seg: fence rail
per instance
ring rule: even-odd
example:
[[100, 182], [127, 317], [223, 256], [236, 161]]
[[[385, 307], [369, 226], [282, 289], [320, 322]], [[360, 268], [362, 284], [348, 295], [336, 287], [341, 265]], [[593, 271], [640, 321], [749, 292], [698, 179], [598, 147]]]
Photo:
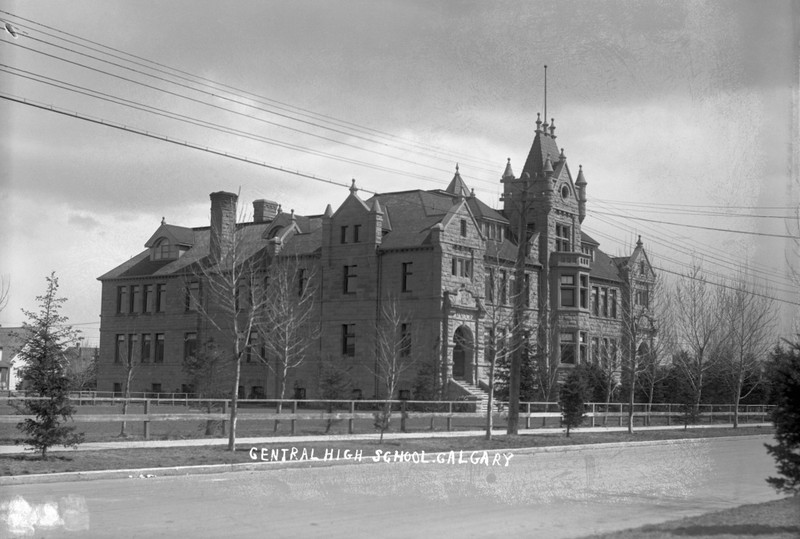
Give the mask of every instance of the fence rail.
[[[297, 422], [318, 422], [347, 421], [347, 433], [355, 433], [355, 420], [373, 420], [376, 413], [388, 406], [399, 415], [401, 431], [406, 431], [407, 420], [425, 420], [430, 422], [430, 430], [434, 430], [436, 420], [445, 420], [447, 432], [453, 430], [453, 420], [473, 420], [473, 424], [481, 426], [485, 413], [477, 409], [478, 404], [472, 400], [445, 401], [380, 400], [244, 399], [238, 401], [239, 409], [236, 417], [241, 421], [275, 421], [288, 422], [294, 436]], [[184, 394], [178, 399], [175, 394], [158, 395], [154, 398], [142, 397], [128, 398], [98, 396], [95, 392], [74, 393], [71, 398], [79, 408], [72, 418], [75, 423], [101, 423], [142, 422], [144, 439], [150, 438], [150, 425], [154, 422], [198, 422], [221, 421], [224, 433], [229, 418], [230, 399], [193, 399]], [[642, 425], [649, 425], [654, 422], [665, 425], [701, 422], [709, 424], [732, 422], [736, 411], [741, 422], [767, 422], [773, 406], [763, 405], [735, 405], [701, 404], [697, 413], [689, 414], [685, 406], [672, 403], [644, 404], [636, 403], [633, 408], [633, 420]], [[616, 403], [586, 403], [586, 423], [593, 427], [614, 424], [624, 426], [629, 416], [629, 405]], [[531, 429], [533, 420], [539, 420], [541, 426], [559, 427], [561, 414], [559, 404], [552, 402], [521, 402], [520, 417], [525, 423], [525, 428]], [[127, 403], [143, 412], [119, 413], [98, 413], [97, 407], [121, 405]], [[27, 400], [44, 398], [16, 393], [2, 399], [12, 408], [19, 409], [19, 403]], [[18, 413], [0, 415], [0, 424], [15, 424], [31, 416]], [[152, 407], [165, 406], [188, 408], [185, 412], [152, 413]], [[500, 402], [493, 412], [502, 419], [507, 415], [507, 403]], [[88, 412], [80, 408], [90, 406], [96, 409]]]

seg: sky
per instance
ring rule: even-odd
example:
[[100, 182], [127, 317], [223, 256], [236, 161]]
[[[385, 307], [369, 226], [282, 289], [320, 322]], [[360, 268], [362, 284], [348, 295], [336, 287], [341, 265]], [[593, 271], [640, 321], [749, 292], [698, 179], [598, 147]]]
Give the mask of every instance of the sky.
[[344, 201], [353, 178], [365, 199], [373, 192], [445, 188], [458, 165], [462, 177], [483, 201], [499, 208], [500, 178], [507, 159], [519, 174], [534, 136], [536, 112], [544, 112], [544, 68], [547, 64], [547, 117], [555, 119], [557, 139], [574, 177], [582, 164], [589, 197], [583, 228], [612, 256], [629, 254], [640, 234], [653, 264], [670, 272], [683, 272], [693, 256], [701, 258], [711, 280], [720, 282], [742, 271], [759, 279], [780, 302], [784, 332], [800, 311], [798, 289], [787, 278], [799, 265], [788, 236], [797, 236], [800, 183], [798, 179], [798, 3], [787, 1], [557, 1], [240, 1], [11, 1], [0, 4], [0, 21], [11, 23], [18, 37], [3, 31], [0, 42], [0, 273], [10, 284], [10, 303], [0, 314], [0, 326], [18, 326], [46, 288], [45, 277], [55, 271], [65, 303], [64, 312], [91, 344], [99, 335], [101, 285], [96, 278], [140, 252], [161, 221], [186, 226], [208, 226], [209, 193], [222, 190], [239, 193], [242, 208], [263, 197], [302, 214], [317, 214]]

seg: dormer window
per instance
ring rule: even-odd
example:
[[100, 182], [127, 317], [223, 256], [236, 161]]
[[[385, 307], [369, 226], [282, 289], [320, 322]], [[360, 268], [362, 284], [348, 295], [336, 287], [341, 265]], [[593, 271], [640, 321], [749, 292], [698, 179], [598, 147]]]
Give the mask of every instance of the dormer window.
[[167, 259], [171, 258], [171, 246], [169, 240], [166, 238], [160, 238], [156, 243], [153, 248], [153, 260], [160, 260]]
[[281, 226], [276, 226], [270, 231], [268, 240], [269, 239], [275, 238], [281, 231], [284, 228]]

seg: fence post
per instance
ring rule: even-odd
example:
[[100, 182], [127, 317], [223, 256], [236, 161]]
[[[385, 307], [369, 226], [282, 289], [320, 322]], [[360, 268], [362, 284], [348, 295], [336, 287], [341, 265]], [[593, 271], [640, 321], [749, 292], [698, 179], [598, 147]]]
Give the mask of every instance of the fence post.
[[[144, 429], [144, 439], [146, 440], [150, 439], [150, 421], [146, 418], [143, 423]], [[147, 417], [150, 411], [150, 399], [145, 400], [144, 407], [144, 413]]]
[[[293, 416], [290, 422], [290, 429], [291, 435], [295, 435], [296, 431], [296, 421]], [[293, 415], [297, 413], [297, 401], [293, 399], [292, 404], [292, 413]]]
[[452, 428], [452, 412], [453, 414], [452, 406], [452, 402], [449, 402], [448, 405], [447, 427], [447, 431], [450, 432]]
[[352, 417], [355, 412], [355, 401], [350, 401], [350, 412], [351, 416], [349, 420], [348, 421], [348, 434], [353, 434], [354, 432], [354, 418]]
[[667, 426], [670, 426], [671, 424], [671, 404], [668, 403], [667, 406]]
[[596, 407], [596, 403], [592, 403], [591, 406], [592, 413], [591, 422], [591, 427], [595, 427], [595, 419]]
[[[222, 411], [223, 415], [227, 416], [228, 401], [224, 399], [222, 407]], [[222, 424], [222, 435], [226, 437], [227, 425], [227, 421], [223, 419]]]
[[525, 425], [526, 425], [525, 429], [529, 429], [531, 428], [530, 423], [531, 419], [530, 415], [531, 411], [531, 406], [529, 401], [527, 404], [526, 402], [526, 409], [527, 415]]
[[401, 424], [400, 429], [401, 427], [401, 432], [406, 432], [406, 401], [402, 399], [401, 404]]
[[622, 427], [623, 413], [623, 404], [620, 403], [619, 407], [618, 426], [621, 427]]

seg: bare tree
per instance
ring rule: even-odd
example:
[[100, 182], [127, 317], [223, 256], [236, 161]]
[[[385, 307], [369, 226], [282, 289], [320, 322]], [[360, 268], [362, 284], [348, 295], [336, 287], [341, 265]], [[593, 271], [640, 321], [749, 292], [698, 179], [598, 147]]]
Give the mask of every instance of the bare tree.
[[0, 313], [4, 310], [8, 304], [9, 299], [10, 295], [10, 278], [5, 275], [0, 275]]
[[[305, 361], [308, 349], [319, 336], [320, 327], [317, 321], [318, 311], [315, 307], [317, 280], [313, 265], [305, 265], [301, 259], [295, 256], [277, 256], [268, 261], [262, 292], [262, 297], [259, 302], [263, 307], [257, 328], [258, 333], [265, 349], [265, 355], [263, 359], [275, 374], [276, 384], [276, 395], [280, 400], [285, 397], [288, 372], [298, 367]], [[276, 411], [281, 413], [282, 404], [279, 400]], [[276, 431], [280, 422], [275, 421]]]
[[640, 354], [638, 374], [640, 384], [647, 396], [648, 421], [655, 395], [655, 387], [669, 376], [668, 366], [671, 358], [676, 350], [676, 341], [673, 299], [662, 276], [657, 276], [652, 286], [653, 292], [650, 296], [650, 303], [649, 307], [652, 318], [652, 324], [654, 331], [653, 337], [649, 342], [644, 354]]
[[382, 301], [381, 314], [377, 327], [376, 338], [376, 359], [374, 368], [367, 367], [379, 381], [385, 393], [385, 402], [382, 408], [376, 415], [376, 426], [380, 431], [380, 444], [383, 440], [384, 432], [388, 429], [392, 414], [392, 405], [391, 401], [404, 374], [415, 365], [416, 359], [412, 352], [411, 334], [402, 330], [409, 322], [409, 318], [401, 312], [397, 298], [390, 297]]
[[739, 403], [758, 386], [765, 361], [771, 348], [775, 341], [775, 321], [774, 300], [767, 294], [762, 292], [743, 275], [739, 275], [731, 288], [725, 294], [725, 307], [722, 311], [727, 337], [721, 351], [720, 357], [722, 374], [731, 391], [732, 403], [734, 407], [734, 428], [738, 427], [739, 419]]
[[[126, 378], [123, 392], [123, 399], [122, 414], [126, 415], [128, 412], [131, 390], [131, 385], [135, 375], [136, 365], [133, 355], [132, 346], [127, 346], [127, 351], [124, 352], [126, 374]], [[127, 425], [127, 421], [122, 421], [119, 437], [127, 437], [126, 429]]]
[[[235, 451], [239, 387], [242, 361], [252, 337], [256, 333], [260, 318], [266, 309], [268, 298], [263, 289], [263, 259], [261, 255], [264, 244], [258, 229], [236, 224], [232, 230], [215, 231], [215, 226], [212, 221], [211, 254], [194, 265], [193, 272], [187, 276], [187, 299], [191, 305], [216, 332], [226, 347], [232, 374], [230, 421], [228, 451]], [[214, 237], [222, 237], [215, 245]]]
[[637, 277], [629, 275], [623, 288], [624, 299], [628, 304], [622, 311], [623, 344], [622, 349], [623, 368], [627, 380], [628, 432], [633, 433], [633, 417], [636, 389], [641, 377], [645, 377], [650, 385], [648, 409], [651, 406], [655, 384], [659, 376], [663, 376], [658, 368], [666, 361], [666, 354], [671, 350], [673, 341], [672, 336], [670, 301], [660, 277], [651, 274]]
[[[549, 411], [549, 403], [554, 402], [558, 399], [559, 389], [559, 375], [561, 363], [560, 350], [554, 347], [553, 343], [557, 342], [559, 335], [556, 310], [550, 308], [546, 299], [540, 298], [539, 304], [538, 327], [536, 341], [533, 358], [536, 383], [540, 397], [545, 404], [545, 412]], [[545, 426], [547, 417], [542, 417], [542, 426]]]
[[[488, 377], [488, 399], [486, 415], [486, 431], [485, 438], [491, 441], [493, 425], [493, 412], [496, 386], [498, 381], [498, 361], [505, 363], [508, 357], [514, 353], [515, 341], [509, 339], [509, 335], [513, 335], [515, 331], [515, 318], [513, 309], [506, 303], [516, 304], [516, 287], [512, 283], [512, 294], [504, 289], [498, 290], [498, 286], [506, 288], [507, 282], [496, 283], [496, 268], [502, 268], [499, 257], [494, 257], [494, 264], [487, 269], [487, 275], [485, 291], [486, 297], [482, 306], [485, 311], [486, 322], [484, 327], [486, 331], [485, 353], [489, 368]], [[524, 346], [529, 343], [527, 339], [519, 342], [519, 346]], [[524, 325], [524, 315], [520, 322]], [[527, 289], [521, 293], [530, 293]], [[524, 367], [520, 365], [521, 372]]]
[[684, 373], [694, 398], [694, 413], [698, 411], [702, 397], [703, 387], [707, 373], [715, 366], [717, 355], [714, 350], [723, 340], [722, 307], [720, 289], [712, 290], [698, 262], [694, 261], [686, 274], [679, 278], [676, 286], [675, 303], [675, 328], [679, 346], [685, 349], [687, 354], [676, 354], [677, 367]]
[[67, 360], [66, 369], [67, 376], [70, 382], [70, 389], [74, 391], [83, 391], [96, 387], [98, 352], [97, 348], [93, 350], [91, 356], [83, 356], [81, 346], [77, 346], [67, 350], [66, 357]]

